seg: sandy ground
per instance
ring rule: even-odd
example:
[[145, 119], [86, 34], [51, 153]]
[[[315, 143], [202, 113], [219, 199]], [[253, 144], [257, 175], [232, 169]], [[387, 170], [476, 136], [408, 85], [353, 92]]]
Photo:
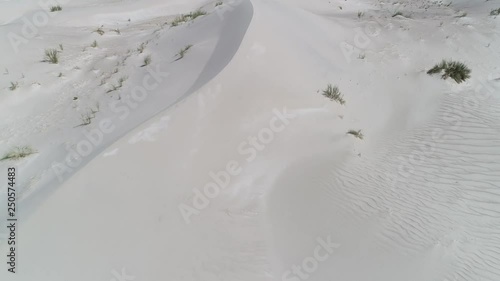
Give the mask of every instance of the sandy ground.
[[[2, 75], [0, 142], [2, 152], [20, 144], [32, 145], [38, 153], [18, 161], [0, 162], [2, 169], [13, 165], [19, 170], [17, 274], [0, 270], [1, 280], [117, 280], [342, 280], [346, 281], [379, 280], [498, 280], [500, 276], [500, 69], [498, 19], [488, 14], [500, 5], [500, 1], [455, 1], [451, 4], [431, 1], [391, 1], [254, 0], [233, 2], [189, 1], [73, 1], [64, 2], [62, 10], [15, 54], [9, 40], [0, 45], [0, 50], [13, 53], [4, 61], [7, 74]], [[37, 12], [37, 1], [25, 6], [3, 0], [1, 7], [0, 33], [7, 34], [22, 29], [22, 18]], [[472, 69], [471, 78], [462, 84], [425, 74], [428, 69], [445, 58], [460, 60]], [[339, 86], [346, 102], [344, 106], [321, 96], [328, 83]], [[45, 48], [54, 48], [63, 43], [59, 65], [40, 62]], [[188, 13], [202, 7], [208, 14], [173, 27], [171, 23], [179, 13]], [[81, 116], [100, 104], [91, 124], [79, 127]], [[71, 159], [85, 143], [93, 144], [86, 155]], [[6, 227], [2, 227], [1, 253], [8, 251]], [[349, 130], [362, 130], [363, 140], [346, 134]], [[20, 87], [12, 91], [7, 87], [16, 78]], [[193, 45], [181, 59], [177, 52], [189, 45]], [[151, 65], [140, 67], [147, 55], [152, 57]], [[92, 32], [102, 24], [106, 34]], [[98, 47], [88, 47], [96, 39]], [[119, 88], [120, 77], [127, 77]]]

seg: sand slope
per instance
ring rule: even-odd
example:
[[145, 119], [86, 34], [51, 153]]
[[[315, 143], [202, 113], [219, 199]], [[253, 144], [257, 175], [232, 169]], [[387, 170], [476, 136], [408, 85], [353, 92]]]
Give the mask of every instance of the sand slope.
[[[160, 31], [158, 46], [173, 44], [169, 39], [181, 40], [172, 51], [189, 41], [197, 42], [173, 72], [171, 93], [170, 99], [146, 101], [130, 119], [135, 125], [124, 126], [62, 184], [50, 180], [24, 197], [19, 235], [19, 273], [14, 277], [1, 270], [2, 280], [118, 280], [116, 273], [125, 272], [136, 280], [461, 280], [497, 280], [500, 276], [500, 146], [499, 55], [498, 19], [487, 16], [499, 1], [458, 1], [450, 7], [429, 1], [401, 1], [397, 4], [372, 1], [310, 1], [254, 0], [222, 4], [227, 11], [211, 13], [178, 30]], [[427, 69], [444, 58], [461, 59], [473, 70], [471, 79], [462, 84], [426, 74]], [[339, 86], [347, 103], [343, 105], [325, 99], [320, 93], [329, 82]], [[349, 129], [362, 130], [365, 136], [362, 141], [346, 134]], [[167, 108], [144, 123], [140, 123], [162, 106]], [[172, 63], [169, 54], [160, 65]], [[394, 11], [402, 11], [404, 16], [393, 16]], [[220, 191], [206, 193], [216, 185]], [[138, 84], [142, 75], [130, 83]]]

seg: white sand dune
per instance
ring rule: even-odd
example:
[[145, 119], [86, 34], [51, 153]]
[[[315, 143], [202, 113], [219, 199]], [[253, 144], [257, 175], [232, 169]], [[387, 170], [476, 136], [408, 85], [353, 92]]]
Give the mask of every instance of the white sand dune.
[[[28, 137], [40, 153], [17, 162], [23, 192], [19, 214], [18, 271], [15, 275], [0, 269], [1, 280], [128, 280], [341, 280], [345, 281], [402, 280], [500, 280], [500, 99], [500, 41], [497, 18], [489, 16], [490, 11], [500, 5], [500, 1], [454, 1], [452, 5], [427, 1], [390, 1], [254, 0], [224, 3], [217, 7], [210, 1], [144, 1], [143, 7], [131, 1], [99, 2], [76, 0], [67, 3], [69, 17], [55, 20], [45, 28], [36, 48], [43, 51], [45, 45], [56, 46], [60, 35], [79, 29], [61, 55], [61, 65], [32, 63], [43, 52], [24, 49], [23, 63], [31, 66], [28, 72], [8, 57], [9, 73], [25, 71], [26, 82], [15, 96], [7, 90], [1, 95], [2, 117], [2, 150]], [[55, 161], [64, 161], [68, 146], [75, 146], [106, 117], [117, 127], [59, 183], [50, 165]], [[130, 107], [127, 118], [104, 106], [123, 97], [148, 76], [147, 67], [138, 67], [146, 54], [152, 54], [152, 67], [163, 67], [170, 74], [135, 107]], [[464, 61], [472, 70], [472, 78], [461, 84], [425, 74], [427, 70], [445, 57]], [[111, 75], [110, 84], [123, 75], [129, 76], [123, 88], [106, 96], [98, 82], [122, 60], [118, 75]], [[210, 13], [177, 27], [161, 26], [162, 21], [171, 22], [177, 13], [185, 13], [201, 7]], [[73, 113], [97, 102], [103, 105], [91, 126], [76, 127], [79, 115]], [[343, 106], [320, 95], [329, 82], [339, 86], [347, 103]], [[90, 34], [99, 24], [122, 26], [122, 36]], [[103, 44], [99, 49], [82, 52], [77, 46], [97, 38]], [[63, 84], [49, 74], [63, 67], [69, 72]], [[193, 45], [184, 58], [176, 61], [176, 52], [188, 44]], [[27, 82], [38, 74], [41, 87], [35, 91]], [[145, 54], [127, 52], [148, 41]], [[345, 134], [350, 129], [363, 131], [363, 140]], [[1, 27], [5, 32], [15, 21], [15, 17]], [[0, 252], [7, 252], [7, 245], [1, 240]], [[0, 82], [5, 85], [10, 77], [3, 76]], [[79, 72], [70, 71], [76, 65], [81, 65]], [[74, 95], [82, 104], [71, 103]], [[127, 22], [130, 14], [138, 19]], [[399, 10], [404, 16], [392, 16]]]

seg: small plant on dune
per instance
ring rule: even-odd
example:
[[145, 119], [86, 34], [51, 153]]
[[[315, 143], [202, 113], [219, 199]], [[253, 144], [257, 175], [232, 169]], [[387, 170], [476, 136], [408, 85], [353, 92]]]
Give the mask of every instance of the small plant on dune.
[[333, 86], [330, 84], [329, 83], [327, 87], [324, 91], [323, 89], [323, 95], [331, 100], [336, 101], [342, 105], [346, 104], [345, 103], [345, 99], [344, 101], [343, 96], [337, 86]]
[[356, 131], [354, 130], [350, 130], [346, 133], [352, 135], [357, 138], [362, 140], [364, 137], [364, 136], [361, 131], [361, 130]]
[[58, 51], [55, 49], [46, 49], [45, 52], [44, 62], [48, 62], [52, 64], [57, 64], [58, 62]]
[[102, 36], [105, 32], [102, 27], [103, 26], [100, 27], [93, 31], [94, 32], [95, 32]]
[[63, 75], [61, 71], [58, 75], [58, 77], [62, 77]]
[[149, 55], [145, 57], [143, 61], [143, 65], [140, 66], [142, 67], [146, 66], [150, 64], [152, 60], [151, 57], [151, 55]]
[[500, 8], [496, 9], [495, 9], [490, 12], [491, 17], [492, 16], [495, 16], [500, 15]]
[[467, 16], [467, 12], [463, 11], [461, 11], [456, 17], [460, 18], [465, 17]]
[[88, 112], [86, 113], [81, 115], [81, 122], [83, 122], [79, 125], [75, 127], [84, 126], [90, 125], [92, 121], [95, 117], [94, 113], [90, 112]]
[[116, 28], [118, 29], [113, 29], [111, 30], [119, 35], [121, 35], [120, 29]]
[[200, 9], [197, 10], [188, 14], [183, 14], [178, 16], [171, 22], [171, 26], [173, 27], [177, 26], [182, 23], [186, 22], [190, 20], [194, 20], [199, 17], [207, 14], [204, 10]]
[[143, 53], [143, 52], [145, 48], [145, 43], [141, 43], [141, 44], [137, 49], [137, 50], [139, 53]]
[[96, 48], [98, 45], [97, 41], [95, 39], [91, 45], [89, 45], [93, 48]]
[[173, 27], [178, 26], [180, 24], [185, 22], [189, 20], [189, 18], [185, 15], [181, 15], [179, 16], [178, 16], [172, 21], [170, 25]]
[[215, 7], [222, 5], [224, 3], [221, 1], [219, 1], [215, 3]]
[[186, 46], [180, 50], [178, 54], [175, 56], [178, 56], [178, 59], [175, 60], [177, 61], [181, 59], [184, 58], [185, 55], [192, 46], [193, 45], [188, 45]]
[[403, 13], [399, 11], [395, 12], [392, 16], [393, 17], [399, 16], [403, 16]]
[[470, 77], [471, 70], [464, 64], [460, 62], [454, 61], [449, 61], [443, 60], [428, 71], [427, 70], [427, 74], [431, 75], [433, 74], [442, 73], [442, 79], [452, 78], [454, 80], [458, 83], [464, 82], [466, 80]]
[[358, 11], [358, 15], [357, 13], [358, 19], [359, 19], [363, 17], [364, 13], [365, 12]]
[[118, 84], [120, 88], [122, 87], [124, 82], [128, 79], [128, 76], [123, 76], [119, 78], [118, 83]]
[[62, 9], [63, 8], [59, 5], [55, 5], [57, 6], [51, 6], [50, 8], [50, 12], [52, 12], [61, 11]]
[[11, 82], [10, 81], [11, 85], [9, 88], [12, 92], [13, 91], [18, 88], [18, 82]]
[[59, 44], [59, 47], [62, 52], [64, 49], [62, 44]]
[[193, 20], [199, 17], [207, 14], [204, 10], [200, 9], [196, 10], [195, 12], [191, 12], [191, 13], [187, 15]]
[[21, 147], [16, 147], [14, 148], [3, 156], [4, 157], [0, 159], [0, 161], [9, 160], [17, 160], [23, 158], [38, 152], [29, 146], [23, 146]]

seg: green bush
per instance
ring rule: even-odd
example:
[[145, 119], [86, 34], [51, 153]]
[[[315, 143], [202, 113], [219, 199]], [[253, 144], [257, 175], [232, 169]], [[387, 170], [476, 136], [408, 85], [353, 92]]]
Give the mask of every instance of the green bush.
[[59, 5], [55, 5], [57, 6], [51, 6], [50, 8], [50, 12], [52, 12], [61, 11], [62, 9], [63, 8]]
[[352, 135], [359, 139], [363, 139], [364, 137], [364, 136], [361, 131], [361, 130], [356, 131], [354, 130], [350, 130], [346, 133]]
[[332, 100], [336, 101], [342, 105], [346, 104], [345, 103], [345, 99], [344, 101], [343, 96], [337, 86], [333, 86], [330, 84], [329, 83], [327, 87], [324, 91], [323, 89], [323, 95], [331, 100]]
[[37, 153], [38, 152], [29, 146], [23, 146], [21, 147], [16, 147], [14, 148], [3, 156], [4, 157], [0, 159], [0, 161], [9, 160], [16, 160], [27, 157], [28, 156], [32, 154]]
[[433, 74], [442, 73], [442, 79], [452, 78], [454, 80], [458, 83], [462, 83], [470, 77], [471, 70], [463, 63], [449, 60], [450, 61], [443, 60], [428, 71], [427, 70], [427, 74], [431, 75]]
[[53, 64], [57, 64], [58, 62], [58, 51], [55, 49], [46, 49], [45, 52], [44, 62], [48, 62]]

